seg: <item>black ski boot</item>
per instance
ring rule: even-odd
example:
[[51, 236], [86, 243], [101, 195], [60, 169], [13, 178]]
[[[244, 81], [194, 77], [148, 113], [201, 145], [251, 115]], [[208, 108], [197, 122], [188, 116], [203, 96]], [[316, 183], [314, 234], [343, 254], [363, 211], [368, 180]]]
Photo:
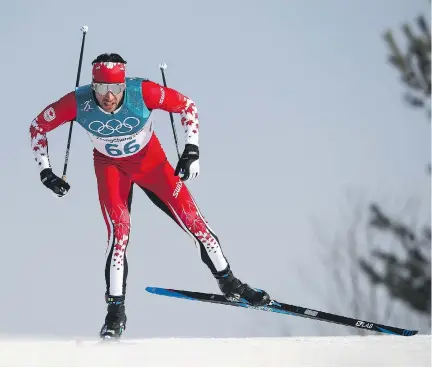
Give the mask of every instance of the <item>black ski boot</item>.
[[248, 284], [243, 283], [233, 275], [232, 271], [228, 269], [226, 273], [216, 277], [219, 287], [226, 299], [236, 302], [245, 302], [251, 305], [256, 306], [260, 306], [268, 304], [270, 302], [270, 298], [267, 292], [263, 291], [263, 290], [251, 288]]
[[100, 337], [105, 340], [112, 339], [119, 339], [126, 328], [126, 322], [127, 320], [125, 312], [125, 303], [124, 305], [125, 297], [123, 296], [110, 296], [106, 295], [107, 310], [108, 312], [105, 319], [105, 322], [100, 332]]

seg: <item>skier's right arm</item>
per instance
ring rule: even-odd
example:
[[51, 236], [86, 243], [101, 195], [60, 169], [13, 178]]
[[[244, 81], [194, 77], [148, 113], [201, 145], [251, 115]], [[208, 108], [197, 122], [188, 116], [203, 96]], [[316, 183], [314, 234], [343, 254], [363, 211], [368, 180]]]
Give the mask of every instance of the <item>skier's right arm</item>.
[[69, 190], [70, 186], [60, 178], [55, 175], [52, 171], [48, 153], [48, 142], [46, 134], [65, 123], [76, 118], [76, 105], [75, 92], [71, 92], [46, 107], [31, 123], [29, 132], [30, 134], [31, 147], [35, 160], [39, 167], [41, 180], [43, 184], [59, 196], [63, 196]]

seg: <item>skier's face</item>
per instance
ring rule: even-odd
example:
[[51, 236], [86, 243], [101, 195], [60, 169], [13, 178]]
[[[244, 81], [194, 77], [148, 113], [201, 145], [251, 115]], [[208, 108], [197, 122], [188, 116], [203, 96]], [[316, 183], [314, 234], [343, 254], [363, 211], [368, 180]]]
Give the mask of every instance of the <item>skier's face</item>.
[[123, 96], [124, 91], [122, 91], [118, 94], [113, 94], [113, 92], [109, 91], [106, 94], [102, 95], [98, 93], [96, 93], [96, 97], [99, 103], [103, 110], [107, 112], [112, 112], [117, 109], [118, 106]]

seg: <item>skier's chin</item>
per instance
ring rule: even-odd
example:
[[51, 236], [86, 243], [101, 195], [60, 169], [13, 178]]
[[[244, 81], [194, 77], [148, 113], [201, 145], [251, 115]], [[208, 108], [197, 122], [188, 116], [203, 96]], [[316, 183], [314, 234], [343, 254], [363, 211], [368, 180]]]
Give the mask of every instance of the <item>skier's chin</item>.
[[117, 105], [115, 102], [103, 102], [103, 104], [102, 105], [104, 110], [108, 112], [111, 112], [115, 110]]

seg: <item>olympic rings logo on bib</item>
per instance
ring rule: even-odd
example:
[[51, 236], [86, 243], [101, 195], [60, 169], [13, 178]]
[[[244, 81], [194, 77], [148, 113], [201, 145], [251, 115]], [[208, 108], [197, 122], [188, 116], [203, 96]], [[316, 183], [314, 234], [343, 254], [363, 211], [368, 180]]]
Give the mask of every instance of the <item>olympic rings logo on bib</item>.
[[99, 121], [93, 121], [89, 124], [88, 128], [89, 130], [104, 136], [109, 136], [115, 133], [123, 134], [132, 132], [132, 130], [140, 124], [140, 120], [135, 117], [127, 117], [122, 121], [115, 119], [111, 119], [105, 122]]

